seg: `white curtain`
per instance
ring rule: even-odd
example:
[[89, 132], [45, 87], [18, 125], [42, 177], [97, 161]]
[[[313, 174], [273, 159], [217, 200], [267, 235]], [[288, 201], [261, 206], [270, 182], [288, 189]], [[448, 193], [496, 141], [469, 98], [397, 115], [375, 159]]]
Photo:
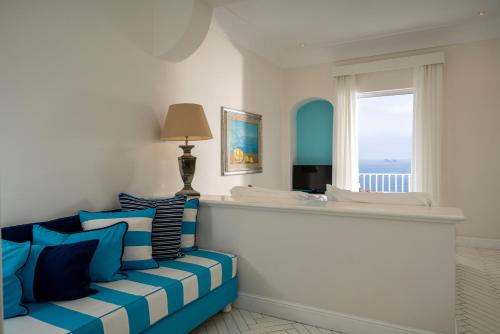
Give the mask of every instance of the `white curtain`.
[[414, 69], [414, 92], [413, 145], [412, 174], [413, 172], [413, 191], [422, 192], [426, 192], [432, 195], [434, 203], [439, 203], [440, 198], [442, 138], [442, 110], [443, 88], [443, 64], [426, 65], [419, 66]]
[[354, 75], [347, 75], [345, 76], [339, 76], [335, 77], [337, 90], [336, 103], [336, 107], [334, 110], [333, 161], [333, 183], [339, 188], [355, 191], [359, 191], [358, 142], [358, 131], [356, 101], [356, 79]]

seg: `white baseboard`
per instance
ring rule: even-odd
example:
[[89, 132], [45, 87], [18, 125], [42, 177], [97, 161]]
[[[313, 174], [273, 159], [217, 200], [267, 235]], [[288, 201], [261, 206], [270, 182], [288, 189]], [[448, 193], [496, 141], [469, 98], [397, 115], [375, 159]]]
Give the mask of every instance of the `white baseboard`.
[[488, 239], [482, 238], [466, 237], [462, 237], [458, 236], [457, 238], [456, 236], [456, 244], [459, 246], [466, 247], [470, 247], [483, 248], [500, 250], [500, 239]]
[[314, 326], [340, 331], [350, 334], [436, 334], [429, 331], [411, 328], [371, 319], [340, 313], [296, 303], [245, 293], [243, 291], [239, 296], [235, 303], [236, 307], [249, 311], [261, 313]]

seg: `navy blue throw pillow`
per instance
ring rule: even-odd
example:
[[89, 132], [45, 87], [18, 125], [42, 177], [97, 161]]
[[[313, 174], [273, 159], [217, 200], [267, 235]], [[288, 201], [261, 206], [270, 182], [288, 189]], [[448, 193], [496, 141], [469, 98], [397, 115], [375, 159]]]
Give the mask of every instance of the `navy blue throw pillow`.
[[55, 246], [32, 245], [28, 260], [21, 273], [21, 277], [23, 282], [23, 300], [27, 302], [44, 301], [58, 301], [79, 299], [98, 292], [90, 287], [91, 280], [90, 275], [90, 263], [99, 243], [98, 239]]

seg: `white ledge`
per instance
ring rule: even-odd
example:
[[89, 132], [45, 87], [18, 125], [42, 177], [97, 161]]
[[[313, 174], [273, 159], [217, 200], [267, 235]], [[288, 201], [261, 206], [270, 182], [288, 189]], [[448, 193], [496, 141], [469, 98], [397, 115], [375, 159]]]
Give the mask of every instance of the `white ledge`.
[[207, 207], [220, 207], [275, 211], [286, 212], [293, 212], [310, 214], [378, 219], [400, 220], [455, 224], [461, 222], [465, 219], [461, 210], [457, 208], [392, 205], [369, 204], [325, 201], [303, 201], [298, 204], [268, 203], [242, 201], [236, 200], [230, 196], [208, 195], [203, 195], [200, 199], [200, 205]]

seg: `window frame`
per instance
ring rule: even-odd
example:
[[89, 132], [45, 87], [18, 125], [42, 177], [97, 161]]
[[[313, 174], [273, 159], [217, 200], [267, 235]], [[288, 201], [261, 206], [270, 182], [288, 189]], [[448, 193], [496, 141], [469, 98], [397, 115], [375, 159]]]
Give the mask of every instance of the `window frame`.
[[[415, 88], [403, 88], [401, 89], [395, 89], [375, 91], [357, 92], [356, 97], [356, 101], [362, 98], [368, 98], [389, 96], [406, 95], [412, 94], [414, 98], [415, 94]], [[412, 183], [413, 171], [411, 171], [409, 175], [408, 184], [408, 193], [415, 192], [412, 188]], [[378, 192], [378, 176], [376, 176], [376, 180], [375, 185], [376, 189], [375, 192]], [[401, 192], [406, 193], [404, 190], [404, 185], [399, 192], [396, 187], [395, 193]], [[391, 192], [391, 176], [389, 176], [389, 192]], [[402, 185], [404, 182], [404, 176], [401, 179]], [[395, 176], [395, 184], [397, 184], [397, 176]], [[412, 130], [412, 137], [414, 140], [414, 134]], [[358, 162], [360, 157], [358, 151]], [[358, 171], [358, 175], [363, 174]], [[371, 185], [371, 178], [369, 178], [369, 181]], [[358, 140], [359, 138], [359, 131], [358, 133]], [[361, 183], [360, 186], [360, 192], [361, 190]], [[385, 192], [383, 188], [382, 192]], [[413, 109], [412, 113], [415, 111]], [[383, 179], [385, 176], [382, 176]], [[414, 100], [413, 103], [414, 106]], [[413, 155], [412, 158], [413, 161]]]
[[414, 97], [414, 89], [412, 88], [403, 88], [401, 89], [396, 89], [386, 90], [376, 91], [358, 92], [356, 98], [358, 99], [362, 98], [381, 97], [386, 96], [405, 95], [412, 94]]

